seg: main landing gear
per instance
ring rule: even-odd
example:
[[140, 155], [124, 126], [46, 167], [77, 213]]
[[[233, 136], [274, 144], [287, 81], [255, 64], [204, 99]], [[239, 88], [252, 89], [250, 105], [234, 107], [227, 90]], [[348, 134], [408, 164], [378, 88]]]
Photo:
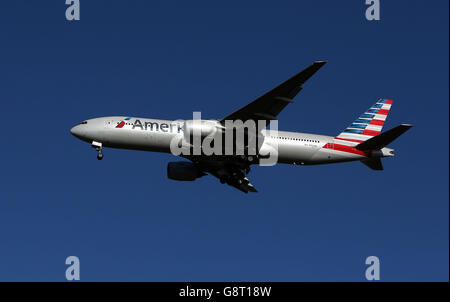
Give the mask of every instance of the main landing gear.
[[223, 174], [220, 175], [219, 179], [222, 184], [228, 183], [229, 184], [236, 183], [240, 185], [242, 183], [246, 176], [250, 171], [250, 165], [246, 165], [246, 166], [238, 168], [227, 170], [225, 170]]
[[251, 169], [249, 164], [245, 169], [245, 174], [248, 174], [250, 171]]
[[98, 153], [97, 154], [97, 158], [98, 160], [102, 160], [103, 158], [102, 147], [102, 143], [97, 142], [93, 141], [91, 145], [92, 145], [93, 149], [94, 147]]

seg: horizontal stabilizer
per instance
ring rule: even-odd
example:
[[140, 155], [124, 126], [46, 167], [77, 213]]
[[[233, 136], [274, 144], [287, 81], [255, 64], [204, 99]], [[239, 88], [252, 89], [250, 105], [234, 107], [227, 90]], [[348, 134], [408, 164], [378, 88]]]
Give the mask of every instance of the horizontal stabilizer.
[[394, 128], [382, 133], [367, 140], [355, 146], [356, 149], [361, 150], [378, 150], [383, 148], [389, 144], [412, 127], [412, 125], [407, 124], [403, 124]]
[[383, 166], [380, 158], [369, 158], [371, 159], [362, 160], [360, 161], [364, 164], [370, 168], [370, 169], [375, 170], [383, 170]]

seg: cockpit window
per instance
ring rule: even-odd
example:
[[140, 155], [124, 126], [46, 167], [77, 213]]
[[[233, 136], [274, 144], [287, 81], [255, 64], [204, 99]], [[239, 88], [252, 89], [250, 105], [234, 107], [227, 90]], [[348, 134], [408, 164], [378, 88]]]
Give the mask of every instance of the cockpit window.
[[79, 124], [87, 124], [87, 121], [84, 121]]

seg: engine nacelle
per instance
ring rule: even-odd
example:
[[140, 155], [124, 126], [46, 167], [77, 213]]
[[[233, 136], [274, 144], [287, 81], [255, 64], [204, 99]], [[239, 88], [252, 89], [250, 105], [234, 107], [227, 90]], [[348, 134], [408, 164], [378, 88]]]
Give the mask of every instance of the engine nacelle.
[[184, 132], [184, 136], [186, 140], [192, 141], [191, 139], [194, 135], [203, 138], [211, 134], [214, 134], [216, 130], [217, 131], [220, 126], [220, 125], [217, 121], [209, 120], [188, 120], [184, 122], [183, 130]]
[[186, 162], [180, 161], [182, 162], [169, 162], [167, 166], [167, 175], [169, 179], [180, 181], [193, 181], [198, 178], [207, 175], [198, 168], [198, 166], [191, 162]]

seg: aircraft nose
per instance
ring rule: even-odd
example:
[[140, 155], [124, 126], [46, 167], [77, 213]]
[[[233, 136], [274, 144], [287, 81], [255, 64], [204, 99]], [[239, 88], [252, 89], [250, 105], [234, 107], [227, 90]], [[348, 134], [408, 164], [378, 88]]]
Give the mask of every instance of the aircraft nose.
[[77, 125], [73, 127], [72, 127], [70, 131], [72, 135], [76, 136], [74, 137], [80, 138], [82, 136], [83, 132], [81, 128], [82, 128], [81, 125]]

